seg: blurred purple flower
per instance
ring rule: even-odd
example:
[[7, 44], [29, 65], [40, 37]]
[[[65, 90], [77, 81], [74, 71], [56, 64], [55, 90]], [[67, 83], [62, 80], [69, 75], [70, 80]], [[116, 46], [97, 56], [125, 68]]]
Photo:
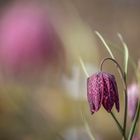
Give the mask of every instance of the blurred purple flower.
[[134, 135], [136, 136], [133, 136], [132, 140], [140, 140], [140, 137], [138, 135]]
[[128, 113], [129, 117], [133, 120], [135, 115], [137, 105], [139, 97], [139, 88], [138, 84], [134, 83], [133, 83], [129, 86], [128, 87], [127, 91], [128, 97]]
[[50, 22], [49, 17], [46, 11], [43, 7], [32, 4], [28, 5], [17, 4], [17, 5], [9, 7], [8, 8], [8, 9], [4, 11], [4, 14], [0, 24], [0, 58], [1, 68], [4, 72], [13, 74], [16, 76], [17, 74], [30, 73], [39, 72], [40, 70], [44, 70], [48, 65], [53, 63], [54, 66], [58, 63], [60, 59], [63, 60], [64, 52], [62, 45]]
[[115, 103], [117, 111], [119, 112], [119, 99], [117, 86], [116, 81], [114, 75], [109, 74], [109, 73], [104, 72], [100, 72], [93, 75], [87, 79], [87, 94], [88, 100], [90, 107], [91, 112], [92, 114], [100, 109], [102, 103], [104, 107], [108, 112], [111, 112], [111, 110], [114, 104]]

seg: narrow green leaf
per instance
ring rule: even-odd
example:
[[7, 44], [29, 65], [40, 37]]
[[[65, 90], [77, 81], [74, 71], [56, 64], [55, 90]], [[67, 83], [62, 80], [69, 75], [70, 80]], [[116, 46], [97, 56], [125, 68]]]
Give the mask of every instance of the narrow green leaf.
[[129, 55], [128, 48], [126, 44], [123, 39], [122, 35], [119, 33], [118, 32], [118, 36], [124, 48], [124, 70], [127, 75], [128, 63], [128, 59]]
[[[84, 124], [86, 130], [88, 134], [91, 139], [91, 140], [95, 140], [95, 139], [91, 131], [87, 121], [81, 109], [82, 122], [83, 120]], [[89, 75], [87, 71], [86, 67], [81, 57], [79, 55], [79, 59], [83, 72], [85, 73], [86, 77], [89, 77]]]
[[96, 36], [97, 35], [104, 45], [106, 49], [112, 58], [115, 59], [115, 58], [110, 48], [105, 41], [101, 34], [97, 31], [95, 31]]

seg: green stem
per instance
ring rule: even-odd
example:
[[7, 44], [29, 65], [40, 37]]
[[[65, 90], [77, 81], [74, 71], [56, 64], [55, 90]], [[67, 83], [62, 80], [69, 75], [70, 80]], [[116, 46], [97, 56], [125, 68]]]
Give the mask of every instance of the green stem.
[[[126, 135], [126, 131], [127, 117], [127, 106], [128, 102], [127, 91], [127, 86], [125, 90], [124, 91], [125, 96], [124, 94], [125, 98], [124, 96], [125, 99], [124, 103], [125, 102], [124, 116], [124, 121], [123, 125], [124, 133], [124, 137]], [[125, 84], [126, 82], [126, 78], [124, 78]]]
[[125, 103], [124, 116], [123, 131], [123, 136], [125, 140], [126, 138], [125, 139], [126, 133], [126, 129], [127, 125], [126, 127], [127, 121], [127, 87], [126, 80], [126, 76], [125, 71], [124, 73], [121, 67], [117, 61], [115, 59], [111, 58], [106, 58], [104, 59], [103, 59], [100, 65], [100, 69], [102, 72], [102, 67], [104, 63], [106, 60], [110, 60], [114, 62], [116, 64], [117, 68], [122, 80], [124, 88]]
[[136, 127], [138, 119], [139, 119], [140, 109], [140, 103], [139, 101], [137, 108], [137, 109], [134, 120], [133, 121], [132, 126], [130, 130], [129, 137], [128, 135], [128, 140], [132, 140]]
[[[113, 113], [113, 112], [110, 112], [111, 115], [115, 122], [115, 121], [120, 131], [120, 133], [123, 135], [124, 133], [123, 133], [123, 129], [121, 125]], [[125, 137], [125, 136], [124, 136]], [[125, 139], [126, 139], [126, 138]]]

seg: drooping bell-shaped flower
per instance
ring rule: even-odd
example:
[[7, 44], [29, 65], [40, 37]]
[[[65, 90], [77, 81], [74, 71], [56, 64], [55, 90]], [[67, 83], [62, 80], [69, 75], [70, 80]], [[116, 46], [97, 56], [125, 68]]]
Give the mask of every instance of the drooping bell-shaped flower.
[[91, 112], [92, 114], [100, 109], [101, 105], [103, 105], [105, 109], [109, 112], [111, 112], [111, 110], [114, 104], [115, 104], [117, 110], [119, 113], [119, 101], [118, 90], [116, 82], [114, 75], [104, 72], [99, 72], [94, 74], [87, 79], [87, 96], [90, 107]]
[[138, 84], [134, 83], [130, 85], [130, 87], [129, 85], [127, 90], [128, 98], [128, 113], [129, 117], [133, 120], [135, 115], [137, 105], [139, 97], [139, 92], [140, 88], [139, 88]]

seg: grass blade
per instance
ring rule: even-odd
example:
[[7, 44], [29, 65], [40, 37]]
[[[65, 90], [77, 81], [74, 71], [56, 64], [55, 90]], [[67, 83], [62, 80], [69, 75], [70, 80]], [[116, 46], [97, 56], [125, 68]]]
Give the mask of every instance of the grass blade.
[[101, 34], [97, 31], [95, 31], [96, 36], [97, 35], [104, 45], [106, 49], [112, 58], [115, 59], [115, 58], [110, 48], [105, 41]]
[[127, 75], [128, 64], [128, 60], [129, 56], [128, 48], [126, 44], [123, 39], [122, 35], [119, 33], [118, 32], [118, 36], [124, 48], [124, 70]]
[[[88, 123], [81, 109], [82, 122], [83, 120], [84, 124], [86, 130], [88, 134], [91, 139], [91, 140], [95, 140], [95, 139], [92, 133]], [[89, 75], [87, 71], [84, 63], [81, 57], [79, 55], [79, 59], [82, 69], [84, 72], [87, 78], [88, 76], [89, 78]]]
[[89, 75], [87, 71], [84, 63], [81, 57], [79, 55], [79, 59], [82, 69], [84, 72], [87, 78], [88, 76], [89, 78]]
[[88, 123], [82, 111], [81, 112], [82, 120], [83, 120], [85, 128], [88, 134], [91, 139], [91, 140], [95, 140], [95, 139], [92, 133]]

